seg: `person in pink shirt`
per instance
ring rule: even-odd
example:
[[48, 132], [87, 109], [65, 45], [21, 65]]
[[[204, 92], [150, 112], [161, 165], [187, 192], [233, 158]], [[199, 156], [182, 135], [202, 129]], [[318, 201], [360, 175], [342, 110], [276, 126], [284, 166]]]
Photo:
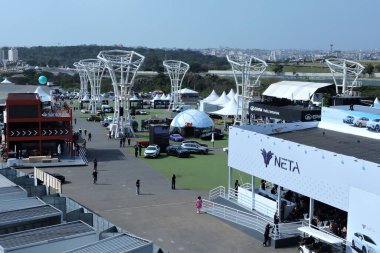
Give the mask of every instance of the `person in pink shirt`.
[[202, 200], [201, 196], [198, 196], [197, 200], [196, 201], [197, 214], [200, 214], [201, 211], [200, 211], [202, 207]]

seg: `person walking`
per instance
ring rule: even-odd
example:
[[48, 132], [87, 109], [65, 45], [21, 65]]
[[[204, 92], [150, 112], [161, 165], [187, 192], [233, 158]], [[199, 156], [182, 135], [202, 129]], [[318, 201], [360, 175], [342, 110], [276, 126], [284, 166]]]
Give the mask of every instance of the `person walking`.
[[238, 180], [236, 180], [234, 185], [235, 193], [236, 198], [238, 195], [238, 188], [240, 185]]
[[78, 119], [74, 118], [74, 124], [76, 124], [77, 120]]
[[120, 141], [120, 149], [122, 146], [122, 138], [121, 136], [119, 143]]
[[201, 213], [202, 203], [203, 205], [202, 200], [201, 196], [198, 196], [197, 201], [196, 199], [196, 204], [197, 214], [200, 214]]
[[123, 135], [122, 142], [123, 147], [125, 147], [126, 137], [124, 136]]
[[88, 134], [88, 141], [91, 141], [92, 135], [90, 131]]
[[97, 159], [95, 158], [93, 162], [94, 166], [94, 171], [97, 171]]
[[87, 129], [84, 129], [84, 135], [87, 136]]
[[277, 235], [279, 235], [279, 226], [278, 228], [279, 221], [279, 217], [277, 211], [274, 215], [274, 225], [272, 231], [272, 235], [274, 232], [276, 228], [277, 231]]
[[131, 143], [131, 139], [129, 138], [128, 138], [128, 145], [129, 147]]
[[140, 193], [140, 179], [137, 179], [136, 184], [136, 195], [139, 195]]
[[82, 128], [78, 128], [80, 129], [78, 131], [80, 136], [82, 133]]
[[97, 179], [98, 173], [95, 169], [92, 173], [93, 179], [93, 184], [96, 184], [97, 183]]
[[268, 223], [265, 228], [264, 236], [264, 240], [263, 245], [265, 247], [270, 245], [267, 245], [267, 243], [270, 243], [270, 239], [269, 235], [270, 231], [271, 230], [269, 229], [273, 227]]
[[171, 189], [174, 190], [176, 189], [176, 177], [174, 173], [172, 176], [171, 184], [172, 183]]
[[138, 146], [139, 156], [141, 156], [142, 151], [142, 147], [141, 142]]
[[139, 149], [138, 145], [135, 145], [135, 156], [137, 159]]
[[111, 131], [109, 131], [108, 134], [109, 139], [111, 139], [112, 135]]

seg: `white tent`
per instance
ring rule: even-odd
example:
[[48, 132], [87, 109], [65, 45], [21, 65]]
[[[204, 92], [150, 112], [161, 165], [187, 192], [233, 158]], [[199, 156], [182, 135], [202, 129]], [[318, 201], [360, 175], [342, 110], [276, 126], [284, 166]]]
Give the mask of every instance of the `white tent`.
[[14, 83], [10, 82], [6, 77], [1, 83], [2, 84], [12, 84]]
[[304, 82], [292, 81], [282, 81], [270, 85], [264, 92], [263, 95], [272, 97], [283, 98], [291, 100], [296, 100], [309, 101], [312, 95], [320, 88], [332, 85], [333, 84], [327, 83]]
[[[232, 116], [237, 114], [238, 112], [238, 106], [237, 102], [235, 98], [233, 98], [221, 109], [217, 111], [211, 112], [208, 113], [213, 114], [214, 114], [222, 116]], [[239, 113], [241, 112], [241, 108], [239, 111], [240, 111]]]
[[192, 127], [199, 128], [212, 128], [214, 127], [214, 123], [212, 119], [205, 113], [194, 109], [190, 109], [182, 112], [176, 115], [176, 116], [172, 121], [170, 125], [171, 128], [181, 128], [186, 127], [190, 122]]
[[232, 97], [233, 99], [235, 95], [236, 95], [233, 89], [231, 89], [229, 93], [228, 92], [227, 96], [231, 101]]
[[211, 102], [209, 102], [209, 104], [216, 105], [224, 107], [224, 105], [228, 103], [230, 100], [227, 96], [225, 92], [223, 92], [221, 96], [216, 100]]
[[375, 102], [374, 100], [373, 107], [376, 108], [380, 108], [380, 102], [378, 98], [376, 96]]
[[83, 101], [90, 101], [90, 99], [88, 95], [89, 94], [85, 94], [85, 96], [80, 100]]
[[210, 94], [210, 95], [206, 97], [206, 98], [201, 101], [205, 102], [211, 102], [216, 100], [220, 97], [218, 96], [214, 89]]
[[166, 99], [166, 95], [163, 93], [160, 98], [161, 100], [165, 100]]
[[178, 91], [179, 94], [190, 94], [188, 93], [198, 94], [198, 92], [187, 88], [184, 88]]
[[168, 94], [165, 99], [166, 100], [171, 100], [171, 94]]
[[136, 95], [133, 96], [133, 97], [128, 100], [132, 101], [136, 101], [140, 100], [139, 97], [138, 99]]
[[39, 86], [39, 88], [38, 86], [34, 92], [35, 93], [39, 95], [41, 102], [47, 102], [51, 101], [51, 96], [49, 95]]
[[158, 94], [157, 93], [153, 99], [154, 100], [160, 100], [161, 98], [162, 97]]

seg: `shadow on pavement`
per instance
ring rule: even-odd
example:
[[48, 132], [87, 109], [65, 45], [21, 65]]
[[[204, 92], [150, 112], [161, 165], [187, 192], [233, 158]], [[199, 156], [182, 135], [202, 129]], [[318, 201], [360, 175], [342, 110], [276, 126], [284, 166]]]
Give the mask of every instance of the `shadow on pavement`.
[[92, 148], [87, 150], [87, 155], [88, 153], [87, 160], [91, 162], [95, 158], [99, 161], [97, 162], [110, 161], [121, 160], [125, 160], [127, 159], [125, 155], [118, 149], [94, 149]]

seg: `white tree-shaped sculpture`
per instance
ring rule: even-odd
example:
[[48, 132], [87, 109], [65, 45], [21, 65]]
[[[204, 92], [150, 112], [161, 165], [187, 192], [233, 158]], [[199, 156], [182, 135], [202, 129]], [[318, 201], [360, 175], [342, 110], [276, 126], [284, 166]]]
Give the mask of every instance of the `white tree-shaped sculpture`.
[[168, 75], [169, 75], [171, 82], [171, 97], [170, 104], [168, 110], [174, 109], [175, 108], [182, 103], [181, 99], [181, 95], [179, 92], [181, 88], [182, 82], [186, 73], [189, 69], [190, 68], [189, 64], [186, 63], [181, 61], [171, 60], [166, 60], [162, 62], [164, 66]]
[[84, 69], [87, 75], [87, 79], [89, 80], [91, 91], [91, 97], [90, 101], [91, 109], [91, 113], [96, 113], [97, 106], [101, 104], [101, 100], [100, 93], [101, 83], [103, 75], [105, 68], [104, 64], [101, 60], [97, 59], [85, 59], [80, 61], [79, 60], [79, 65]]
[[82, 65], [77, 62], [76, 62], [73, 64], [77, 71], [79, 75], [80, 81], [80, 89], [78, 98], [78, 102], [80, 102], [87, 94], [88, 96], [88, 80], [86, 71]]
[[[353, 88], [362, 86], [357, 80], [360, 75], [364, 69], [364, 68], [361, 64], [357, 62], [344, 59], [326, 59], [326, 63], [330, 69], [331, 73], [332, 73], [334, 82], [336, 87], [336, 93], [339, 94], [352, 95]], [[338, 73], [342, 75], [342, 82], [340, 83], [337, 82], [336, 75]]]
[[129, 99], [133, 96], [132, 91], [134, 83], [134, 80], [139, 69], [144, 61], [145, 57], [133, 51], [117, 50], [107, 50], [99, 52], [97, 58], [104, 62], [105, 66], [108, 70], [111, 77], [115, 95], [115, 107], [113, 124], [117, 125], [113, 136], [118, 137], [125, 133], [125, 127], [131, 131], [129, 113], [130, 115], [130, 106]]
[[235, 116], [235, 120], [234, 124], [244, 125], [248, 123], [247, 113], [249, 101], [252, 99], [255, 88], [259, 87], [260, 85], [259, 79], [266, 68], [268, 66], [266, 62], [258, 58], [252, 56], [242, 55], [227, 55], [227, 60], [231, 65], [236, 85], [237, 103], [237, 111]]

